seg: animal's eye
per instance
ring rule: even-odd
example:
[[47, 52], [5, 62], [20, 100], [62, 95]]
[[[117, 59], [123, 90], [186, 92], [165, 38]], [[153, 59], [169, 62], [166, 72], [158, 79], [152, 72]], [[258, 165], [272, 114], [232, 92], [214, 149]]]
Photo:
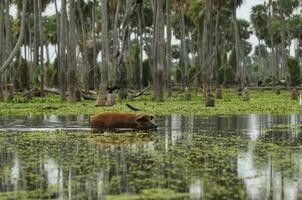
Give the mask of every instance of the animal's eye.
[[153, 120], [154, 118], [154, 116], [150, 116], [150, 119]]

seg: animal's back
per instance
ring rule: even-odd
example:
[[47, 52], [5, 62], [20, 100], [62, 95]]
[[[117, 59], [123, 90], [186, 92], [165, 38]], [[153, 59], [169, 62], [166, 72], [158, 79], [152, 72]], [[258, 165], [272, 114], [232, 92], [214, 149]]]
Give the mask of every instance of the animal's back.
[[92, 127], [99, 128], [135, 128], [136, 126], [135, 120], [137, 115], [137, 114], [132, 113], [112, 112], [103, 112], [105, 113], [100, 113], [90, 118], [90, 123]]

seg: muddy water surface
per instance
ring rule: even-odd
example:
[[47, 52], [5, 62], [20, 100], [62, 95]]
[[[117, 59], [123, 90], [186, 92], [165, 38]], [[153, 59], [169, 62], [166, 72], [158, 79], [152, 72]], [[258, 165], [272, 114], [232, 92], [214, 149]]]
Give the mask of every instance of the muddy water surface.
[[158, 118], [159, 128], [157, 132], [134, 132], [91, 134], [87, 116], [36, 116], [16, 117], [0, 116], [0, 199], [148, 199], [302, 199], [302, 115], [279, 116], [263, 115], [229, 116], [213, 116], [209, 117], [172, 115]]

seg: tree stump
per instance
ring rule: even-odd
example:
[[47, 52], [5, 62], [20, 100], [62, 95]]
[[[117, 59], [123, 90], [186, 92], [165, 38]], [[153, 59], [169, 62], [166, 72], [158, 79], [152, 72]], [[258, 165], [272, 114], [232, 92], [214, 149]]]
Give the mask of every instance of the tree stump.
[[0, 84], [0, 101], [3, 101], [4, 100], [4, 96], [1, 83]]
[[223, 99], [222, 94], [222, 89], [221, 88], [217, 88], [216, 91], [216, 98], [219, 99]]
[[246, 88], [245, 87], [242, 93], [243, 101], [249, 101], [250, 100], [249, 93], [248, 89]]
[[205, 106], [208, 107], [215, 107], [215, 103], [214, 96], [211, 94], [209, 94], [207, 98], [205, 100]]
[[192, 97], [192, 96], [187, 86], [185, 89], [185, 100], [190, 101], [191, 101]]
[[81, 97], [82, 95], [80, 90], [76, 90], [75, 97], [76, 97], [76, 101], [81, 101]]
[[5, 88], [5, 99], [6, 101], [10, 101], [13, 100], [14, 96], [14, 85], [12, 84], [7, 84]]
[[292, 88], [291, 95], [291, 99], [294, 100], [298, 100], [299, 96], [299, 92], [295, 87], [293, 90]]
[[23, 93], [23, 97], [24, 97], [28, 100], [32, 100], [32, 94], [31, 94], [33, 91], [34, 90], [30, 91], [26, 90], [28, 89], [24, 89]]
[[237, 94], [238, 96], [242, 96], [242, 93], [243, 91], [241, 87], [239, 89], [238, 87]]
[[104, 105], [108, 106], [112, 106], [116, 104], [115, 99], [115, 98], [114, 94], [110, 93], [108, 93], [107, 96], [106, 100], [106, 104]]
[[281, 86], [277, 86], [275, 89], [275, 91], [276, 95], [280, 95], [281, 94], [280, 87]]

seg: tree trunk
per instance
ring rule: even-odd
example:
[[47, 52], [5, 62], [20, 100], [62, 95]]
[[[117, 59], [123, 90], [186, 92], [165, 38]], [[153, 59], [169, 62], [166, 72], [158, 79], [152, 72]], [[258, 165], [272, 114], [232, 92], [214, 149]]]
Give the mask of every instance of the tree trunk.
[[243, 74], [242, 57], [240, 48], [241, 44], [241, 40], [240, 38], [238, 26], [237, 22], [236, 11], [236, 7], [234, 4], [232, 20], [233, 21], [234, 29], [235, 42], [236, 60], [236, 78], [239, 82], [239, 90], [242, 90], [244, 87]]
[[114, 85], [119, 85], [119, 81], [118, 66], [119, 42], [119, 35], [118, 31], [119, 15], [121, 4], [121, 0], [118, 0], [117, 3], [115, 15], [114, 21], [113, 32], [113, 56], [112, 67], [113, 75], [112, 79], [114, 80]]
[[33, 69], [36, 70], [38, 66], [39, 53], [38, 36], [39, 31], [38, 28], [38, 10], [37, 1], [33, 1], [34, 13], [34, 42], [33, 55], [34, 53], [33, 58]]
[[[12, 38], [11, 35], [11, 23], [9, 11], [9, 7], [10, 1], [8, 0], [6, 0], [5, 7], [6, 12], [5, 13], [5, 47], [6, 57], [8, 57], [11, 51]], [[11, 82], [11, 70], [8, 71], [10, 72], [5, 73], [4, 75], [5, 89], [8, 82]], [[18, 52], [18, 50], [16, 53], [16, 57]], [[11, 65], [10, 69], [12, 66], [12, 64], [9, 65]]]
[[44, 41], [43, 36], [44, 32], [43, 32], [42, 15], [42, 10], [41, 1], [38, 1], [38, 11], [39, 17], [38, 15], [39, 25], [39, 33], [40, 51], [40, 68], [41, 66], [40, 75], [41, 80], [40, 87], [40, 93], [43, 97], [44, 95]]
[[139, 8], [138, 14], [138, 18], [139, 22], [138, 21], [139, 30], [140, 44], [140, 48], [139, 65], [139, 89], [142, 90], [143, 88], [143, 22], [144, 10], [144, 6], [143, 2], [142, 2]]
[[[276, 87], [279, 81], [277, 77], [278, 66], [276, 62], [276, 51], [273, 36], [273, 29], [272, 24], [273, 16], [272, 18], [273, 12], [272, 14], [273, 10], [272, 6], [269, 6], [269, 19], [270, 17], [269, 24], [269, 32], [271, 47], [271, 63], [272, 73], [273, 83], [274, 87]], [[269, 0], [269, 5], [273, 5], [272, 4], [271, 0]]]
[[66, 101], [66, 83], [67, 85], [66, 78], [66, 67], [67, 61], [66, 56], [67, 34], [66, 36], [67, 30], [66, 24], [67, 20], [66, 5], [66, 0], [61, 0], [61, 10], [60, 29], [60, 57], [59, 76], [59, 85], [61, 96], [61, 101]]
[[167, 73], [166, 75], [167, 81], [167, 85], [166, 83], [168, 93], [168, 97], [170, 97], [172, 95], [172, 91], [171, 74], [172, 61], [171, 46], [171, 40], [172, 36], [171, 29], [171, 0], [166, 0], [166, 22], [167, 26], [166, 29], [167, 33], [166, 52]]
[[108, 78], [109, 58], [109, 40], [108, 21], [108, 1], [106, 0], [102, 0], [101, 9], [102, 19], [101, 17], [102, 27], [102, 59], [101, 78], [98, 97], [96, 102], [96, 106], [104, 106], [106, 105], [106, 101], [108, 82]]
[[80, 4], [80, 1], [77, 1], [77, 8], [79, 12], [80, 21], [81, 25], [82, 38], [83, 52], [82, 50], [83, 65], [85, 69], [85, 76], [84, 81], [85, 93], [87, 94], [89, 90], [89, 71], [90, 69], [88, 61], [88, 57], [87, 42], [87, 37], [84, 17], [82, 8]]
[[203, 76], [202, 74], [203, 80], [203, 88], [204, 102], [206, 107], [213, 107], [214, 105], [214, 99], [211, 94], [210, 85], [210, 78], [212, 69], [212, 65], [211, 58], [212, 57], [211, 52], [211, 46], [212, 48], [211, 39], [212, 35], [208, 32], [211, 31], [210, 26], [211, 21], [210, 16], [210, 6], [208, 1], [205, 1], [205, 14], [203, 28], [202, 57], [202, 64]]
[[286, 46], [285, 29], [285, 23], [284, 14], [282, 10], [281, 13], [281, 31], [281, 67], [283, 74], [282, 79], [284, 79], [286, 80], [286, 84], [289, 85], [288, 79], [287, 76], [287, 71], [286, 67], [287, 63]]
[[77, 59], [76, 52], [76, 46], [77, 48], [76, 39], [77, 41], [76, 34], [76, 29], [75, 10], [75, 1], [73, 0], [69, 0], [69, 47], [68, 56], [69, 60], [68, 65], [69, 65], [68, 70], [68, 101], [73, 102], [77, 100], [76, 96], [77, 82], [76, 70], [77, 62], [76, 57]]
[[[4, 1], [0, 1], [0, 65], [2, 65], [4, 55], [3, 50], [4, 50], [3, 41], [4, 41], [3, 22], [4, 6]], [[1, 82], [0, 84], [1, 86]]]
[[165, 47], [164, 36], [164, 22], [163, 5], [163, 1], [161, 0], [157, 0], [156, 9], [156, 17], [155, 36], [155, 50], [156, 48], [155, 55], [154, 63], [155, 73], [155, 78], [154, 76], [155, 82], [154, 90], [155, 95], [155, 99], [157, 102], [161, 102], [164, 100], [163, 97], [163, 82], [164, 66], [165, 50], [164, 52]]
[[14, 48], [8, 57], [2, 65], [0, 69], [0, 73], [1, 75], [8, 69], [10, 64], [13, 60], [16, 54], [20, 48], [22, 44], [23, 39], [25, 30], [25, 18], [26, 14], [27, 0], [23, 0], [22, 6], [22, 12], [21, 27], [20, 34], [16, 44]]
[[97, 57], [96, 40], [96, 32], [95, 28], [96, 22], [96, 0], [93, 0], [93, 6], [92, 19], [93, 29], [92, 27], [93, 39], [93, 64], [92, 69], [89, 74], [89, 79], [91, 79], [90, 82], [92, 84], [89, 84], [91, 88], [95, 89], [96, 85], [96, 75], [95, 73], [97, 61]]
[[128, 58], [126, 54], [126, 50], [129, 45], [128, 42], [130, 39], [130, 34], [129, 27], [130, 19], [132, 12], [132, 0], [127, 0], [126, 7], [126, 14], [124, 15], [124, 19], [123, 19], [121, 32], [122, 32], [121, 36], [122, 40], [121, 42], [122, 46], [121, 47], [121, 51], [118, 58], [118, 68], [119, 80], [120, 94], [119, 94], [121, 99], [126, 99], [128, 95], [127, 86], [127, 68], [126, 63], [128, 62]]
[[[4, 47], [3, 44], [4, 33], [3, 30], [3, 15], [4, 11], [3, 13], [4, 7], [4, 1], [0, 1], [0, 67], [2, 64], [4, 55], [3, 54]], [[2, 72], [0, 75], [0, 101], [2, 101], [4, 97], [3, 95], [2, 78]]]
[[185, 25], [184, 12], [184, 8], [181, 8], [180, 11], [180, 17], [181, 39], [182, 55], [184, 66], [183, 65], [182, 78], [182, 88], [184, 89], [187, 85], [188, 73], [188, 69], [189, 61], [187, 47], [186, 36]]

